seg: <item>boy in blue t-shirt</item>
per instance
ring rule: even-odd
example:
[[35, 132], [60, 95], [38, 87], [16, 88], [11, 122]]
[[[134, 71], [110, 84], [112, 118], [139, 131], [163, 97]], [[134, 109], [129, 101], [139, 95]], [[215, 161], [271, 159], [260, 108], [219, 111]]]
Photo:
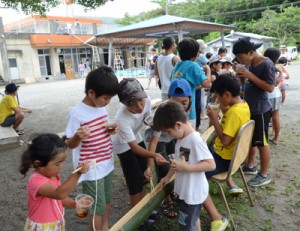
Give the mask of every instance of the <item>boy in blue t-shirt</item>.
[[[236, 57], [241, 64], [248, 65], [247, 68], [239, 68], [236, 73], [239, 78], [245, 79], [245, 86], [244, 98], [249, 106], [251, 114], [251, 119], [255, 121], [255, 127], [248, 159], [246, 164], [243, 169], [245, 174], [252, 174], [256, 176], [248, 181], [248, 185], [253, 186], [261, 186], [270, 183], [270, 179], [268, 175], [268, 171], [270, 163], [271, 151], [268, 142], [268, 126], [272, 113], [271, 114], [272, 106], [268, 99], [268, 92], [273, 92], [276, 83], [275, 76], [275, 68], [273, 63], [270, 59], [263, 56], [256, 51], [262, 44], [255, 44], [251, 42], [249, 37], [241, 38], [233, 45], [232, 51], [236, 56]], [[259, 151], [261, 168], [258, 173], [256, 169], [255, 162], [256, 147]]]
[[[176, 65], [173, 70], [170, 79], [171, 81], [175, 79], [182, 78], [188, 81], [192, 89], [192, 101], [191, 110], [189, 113], [189, 119], [195, 129], [196, 126], [196, 108], [195, 99], [196, 87], [201, 86], [205, 88], [209, 88], [211, 84], [210, 79], [207, 79], [203, 71], [195, 61], [198, 55], [199, 49], [199, 45], [197, 41], [191, 38], [185, 38], [179, 42], [178, 46], [178, 50], [181, 61], [176, 63]], [[210, 73], [206, 74], [210, 77]]]

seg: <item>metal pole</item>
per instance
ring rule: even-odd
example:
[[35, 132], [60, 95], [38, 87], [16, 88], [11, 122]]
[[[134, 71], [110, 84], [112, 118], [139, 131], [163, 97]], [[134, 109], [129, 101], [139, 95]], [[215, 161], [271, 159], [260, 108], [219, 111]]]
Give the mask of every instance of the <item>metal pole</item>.
[[6, 79], [10, 84], [11, 80], [11, 75], [10, 71], [8, 58], [7, 51], [6, 41], [5, 39], [4, 28], [3, 24], [2, 17], [0, 17], [0, 50], [2, 63], [3, 73], [3, 79]]
[[221, 35], [222, 47], [225, 47], [224, 32], [224, 31], [219, 32], [221, 33]]

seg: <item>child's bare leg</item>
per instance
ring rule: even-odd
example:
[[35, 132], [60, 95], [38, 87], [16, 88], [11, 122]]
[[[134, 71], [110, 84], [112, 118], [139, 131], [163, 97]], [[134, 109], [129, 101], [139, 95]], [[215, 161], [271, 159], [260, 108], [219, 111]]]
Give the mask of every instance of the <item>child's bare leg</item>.
[[270, 163], [270, 159], [271, 155], [270, 146], [268, 145], [266, 146], [260, 146], [258, 147], [259, 151], [260, 159], [260, 164], [261, 170], [260, 170], [262, 175], [265, 176], [267, 175]]
[[253, 168], [255, 165], [255, 161], [256, 163], [255, 158], [257, 148], [255, 147], [251, 147], [249, 153], [247, 162], [247, 166], [251, 168]]
[[106, 204], [106, 208], [105, 213], [103, 217], [102, 228], [103, 231], [108, 231], [109, 229], [109, 222], [110, 212], [111, 204]]
[[196, 223], [196, 229], [197, 231], [201, 231], [201, 225], [199, 217]]
[[282, 97], [281, 105], [282, 104], [283, 105], [285, 101], [286, 95], [286, 90], [285, 89], [281, 89]]
[[103, 215], [94, 215], [96, 216], [91, 216], [90, 221], [90, 231], [101, 230], [102, 230], [103, 220]]
[[280, 117], [279, 110], [274, 110], [276, 111], [272, 112], [272, 125], [274, 133], [274, 137], [273, 140], [275, 144], [278, 144], [279, 137], [280, 131]]
[[218, 211], [210, 195], [208, 195], [207, 199], [204, 201], [203, 206], [205, 208], [209, 215], [212, 221], [221, 220], [222, 220], [222, 216]]

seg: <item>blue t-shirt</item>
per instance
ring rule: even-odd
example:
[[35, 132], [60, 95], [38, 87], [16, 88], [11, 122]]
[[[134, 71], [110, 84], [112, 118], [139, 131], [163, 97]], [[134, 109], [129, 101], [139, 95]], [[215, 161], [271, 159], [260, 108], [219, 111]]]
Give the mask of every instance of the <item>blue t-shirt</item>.
[[[244, 94], [244, 98], [248, 104], [252, 115], [260, 114], [264, 113], [268, 111], [272, 108], [272, 106], [268, 98], [268, 93], [262, 89], [260, 88], [252, 82], [246, 78]], [[268, 84], [276, 86], [275, 85], [276, 81], [275, 74], [275, 67], [272, 61], [268, 58], [266, 58], [266, 60], [261, 63], [257, 66], [249, 66], [249, 71], [251, 72], [260, 79], [264, 81]]]
[[189, 119], [192, 120], [196, 119], [196, 112], [195, 97], [196, 87], [201, 85], [204, 80], [206, 80], [206, 77], [204, 73], [197, 63], [194, 62], [189, 60], [187, 60], [183, 61], [177, 62], [175, 66], [172, 71], [170, 79], [171, 81], [175, 79], [182, 78], [188, 81], [190, 84], [192, 91], [192, 100], [191, 111], [189, 114]]

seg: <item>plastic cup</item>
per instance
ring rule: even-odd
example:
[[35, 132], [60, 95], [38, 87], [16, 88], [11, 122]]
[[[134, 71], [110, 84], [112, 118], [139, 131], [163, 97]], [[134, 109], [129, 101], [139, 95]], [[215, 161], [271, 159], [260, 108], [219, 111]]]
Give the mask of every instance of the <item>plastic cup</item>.
[[169, 159], [172, 160], [180, 160], [180, 153], [175, 153], [168, 155]]
[[75, 199], [76, 205], [76, 216], [80, 218], [85, 218], [88, 214], [90, 209], [94, 202], [94, 200], [90, 195], [84, 194], [79, 194], [81, 195], [77, 195]]
[[241, 68], [245, 68], [245, 65], [241, 64], [236, 64], [236, 70], [240, 69]]
[[217, 111], [219, 110], [220, 106], [219, 104], [215, 102], [210, 102], [212, 103], [208, 103], [208, 108], [209, 106], [212, 110]]
[[108, 134], [113, 135], [116, 133], [117, 123], [116, 124], [115, 120], [111, 119], [109, 119], [106, 126], [106, 130]]

